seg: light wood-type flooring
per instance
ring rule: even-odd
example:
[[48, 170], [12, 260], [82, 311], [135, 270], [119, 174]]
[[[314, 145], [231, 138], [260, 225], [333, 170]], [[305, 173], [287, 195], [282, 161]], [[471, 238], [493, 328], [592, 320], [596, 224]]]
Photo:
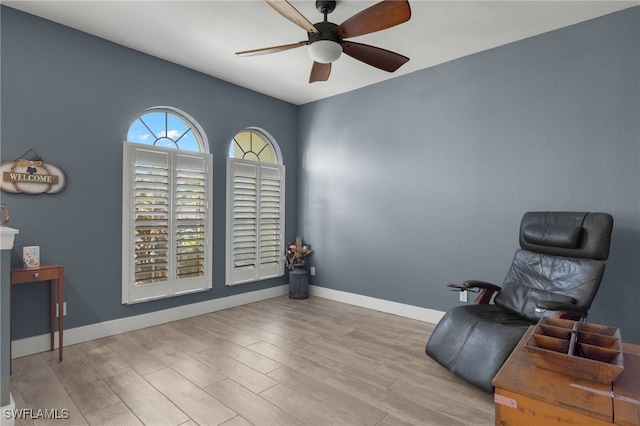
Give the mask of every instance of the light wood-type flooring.
[[38, 409], [56, 410], [61, 418], [67, 409], [70, 418], [51, 421], [33, 418], [17, 420], [15, 424], [168, 425], [386, 425], [492, 425], [494, 421], [493, 398], [460, 380], [425, 355], [424, 347], [434, 325], [316, 297], [303, 300], [293, 300], [284, 296], [66, 347], [64, 362], [57, 362], [57, 350], [14, 359], [11, 389], [17, 408], [31, 409], [31, 417], [38, 417]]

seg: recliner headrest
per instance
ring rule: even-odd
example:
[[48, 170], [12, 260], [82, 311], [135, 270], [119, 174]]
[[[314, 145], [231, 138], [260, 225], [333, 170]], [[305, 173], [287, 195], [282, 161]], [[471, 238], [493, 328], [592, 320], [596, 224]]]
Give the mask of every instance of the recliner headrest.
[[608, 258], [613, 220], [611, 215], [604, 213], [572, 212], [527, 212], [522, 219], [520, 229], [520, 246], [524, 249], [536, 252], [560, 256], [604, 260]]
[[524, 238], [526, 242], [533, 244], [554, 247], [558, 247], [574, 249], [578, 246], [583, 228], [577, 226], [559, 225], [551, 226], [544, 224], [534, 223], [525, 226], [523, 233]]

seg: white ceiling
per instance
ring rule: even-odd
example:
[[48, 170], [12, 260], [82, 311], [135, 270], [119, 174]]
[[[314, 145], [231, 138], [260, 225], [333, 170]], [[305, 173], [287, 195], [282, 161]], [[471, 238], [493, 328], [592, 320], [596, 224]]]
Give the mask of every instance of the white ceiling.
[[[394, 51], [409, 57], [410, 61], [393, 74], [371, 67], [345, 55], [334, 63], [329, 81], [309, 84], [308, 80], [312, 62], [304, 47], [268, 55], [239, 58], [233, 52], [307, 40], [306, 32], [281, 16], [265, 3], [259, 0], [209, 1], [83, 1], [31, 0], [11, 1], [1, 0], [2, 4], [30, 13], [198, 71], [298, 105], [352, 90], [498, 46], [638, 5], [640, 0], [614, 1], [452, 1], [410, 0], [412, 16], [409, 21], [393, 28], [360, 37], [352, 40]], [[329, 21], [339, 24], [356, 13], [377, 2], [361, 0], [339, 0], [336, 10], [329, 16]], [[291, 4], [313, 23], [322, 21], [322, 15], [317, 11], [313, 0], [291, 0]]]

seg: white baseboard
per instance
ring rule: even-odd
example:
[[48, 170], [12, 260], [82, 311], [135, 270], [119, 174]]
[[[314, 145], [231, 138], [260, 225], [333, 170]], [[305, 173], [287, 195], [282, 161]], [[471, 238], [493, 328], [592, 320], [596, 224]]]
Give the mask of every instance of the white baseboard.
[[[287, 294], [289, 288], [288, 284], [261, 290], [185, 305], [145, 314], [122, 318], [65, 330], [64, 335], [64, 345], [66, 346], [161, 324], [234, 307]], [[400, 303], [312, 285], [309, 290], [311, 295], [409, 318], [431, 323], [438, 323], [445, 313], [440, 311]], [[12, 357], [16, 358], [50, 350], [50, 334], [45, 334], [13, 341], [12, 350]], [[57, 349], [57, 332], [54, 341]]]
[[[280, 296], [288, 293], [289, 285], [282, 285], [261, 290], [185, 305], [154, 312], [128, 317], [103, 322], [64, 330], [64, 346], [70, 345], [165, 323], [242, 305]], [[16, 358], [50, 350], [50, 334], [45, 334], [13, 341], [12, 350], [12, 358]], [[58, 340], [57, 332], [54, 340], [56, 349]]]
[[315, 296], [366, 308], [397, 315], [430, 323], [437, 324], [444, 315], [445, 312], [400, 303], [342, 291], [311, 285], [310, 288], [310, 294]]

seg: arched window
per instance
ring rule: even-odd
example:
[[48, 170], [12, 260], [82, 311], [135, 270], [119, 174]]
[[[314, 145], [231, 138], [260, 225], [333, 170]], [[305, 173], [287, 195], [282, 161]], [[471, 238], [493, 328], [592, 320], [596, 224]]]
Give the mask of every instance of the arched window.
[[230, 142], [227, 166], [226, 285], [233, 285], [281, 276], [285, 273], [281, 258], [284, 254], [285, 194], [285, 168], [281, 161], [282, 157], [278, 145], [270, 135], [262, 130], [251, 128], [239, 132]]
[[197, 123], [185, 113], [170, 107], [157, 107], [146, 110], [134, 119], [128, 130], [123, 153], [123, 178], [122, 303], [132, 303], [210, 289], [212, 285], [211, 272], [212, 259], [210, 245], [212, 226], [209, 203], [212, 190], [212, 156], [208, 153], [208, 145], [205, 134]]
[[145, 111], [135, 119], [129, 128], [127, 136], [127, 141], [161, 147], [179, 149], [187, 151], [204, 152], [208, 152], [208, 145], [204, 141], [204, 133], [195, 122], [195, 121], [184, 113], [172, 108], [166, 107], [156, 107]]
[[265, 163], [277, 164], [281, 164], [279, 152], [275, 143], [271, 141], [265, 133], [254, 129], [246, 129], [236, 134], [230, 144], [229, 157], [247, 160], [257, 161]]

